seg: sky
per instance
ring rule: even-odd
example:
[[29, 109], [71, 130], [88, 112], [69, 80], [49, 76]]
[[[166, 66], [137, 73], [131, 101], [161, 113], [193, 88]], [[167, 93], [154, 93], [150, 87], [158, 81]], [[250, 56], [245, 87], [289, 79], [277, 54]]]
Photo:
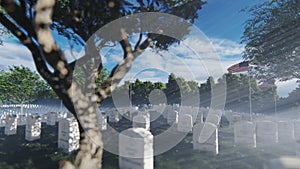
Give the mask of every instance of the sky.
[[[265, 2], [261, 0], [209, 0], [198, 13], [199, 17], [196, 21], [189, 35], [178, 45], [174, 45], [170, 47], [169, 52], [164, 52], [158, 53], [148, 49], [135, 61], [131, 70], [126, 76], [124, 80], [129, 80], [133, 81], [137, 78], [144, 80], [159, 81], [166, 82], [169, 73], [175, 73], [189, 80], [195, 80], [200, 83], [205, 81], [209, 75], [218, 79], [222, 74], [227, 72], [227, 68], [232, 65], [242, 61], [242, 54], [244, 45], [240, 43], [240, 39], [243, 33], [244, 23], [249, 16], [240, 10], [246, 9], [258, 3]], [[0, 46], [0, 68], [7, 69], [7, 65], [24, 65], [36, 70], [32, 60], [30, 52], [13, 37], [4, 39], [4, 46]], [[118, 54], [122, 51], [118, 45], [112, 50], [104, 50], [101, 54], [103, 58], [104, 65], [110, 69], [112, 66], [122, 59], [122, 55]], [[57, 33], [53, 32], [58, 44], [62, 47], [69, 60], [74, 60], [82, 55], [79, 49], [72, 49], [68, 41], [63, 38], [58, 36]], [[296, 87], [295, 80], [277, 83], [279, 96], [285, 97], [292, 90]], [[133, 42], [138, 37], [132, 37]]]

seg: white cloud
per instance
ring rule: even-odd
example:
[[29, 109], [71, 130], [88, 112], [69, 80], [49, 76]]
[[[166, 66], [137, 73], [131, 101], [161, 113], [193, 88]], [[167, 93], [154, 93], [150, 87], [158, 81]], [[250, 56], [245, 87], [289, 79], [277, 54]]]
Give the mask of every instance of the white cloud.
[[211, 40], [210, 38], [213, 47], [217, 53], [220, 57], [236, 55], [241, 55], [244, 50], [244, 45], [238, 43], [227, 39], [222, 39], [212, 38]]
[[2, 47], [1, 45], [0, 48], [0, 63], [2, 68], [4, 68], [13, 65], [22, 65], [28, 67], [33, 70], [35, 70], [35, 65], [34, 65], [31, 53], [26, 47], [21, 44], [13, 43], [10, 42], [10, 43], [5, 42]]
[[[156, 53], [151, 50], [147, 50], [140, 56], [136, 60], [133, 64], [133, 66], [129, 74], [132, 78], [137, 74], [142, 71], [146, 69], [152, 68], [169, 73], [174, 73], [189, 80], [195, 80], [199, 82], [205, 81], [209, 76], [213, 76], [216, 80], [226, 72], [227, 72], [227, 68], [234, 64], [238, 63], [243, 60], [239, 54], [243, 51], [243, 46], [235, 42], [229, 40], [223, 39], [214, 39], [214, 41], [210, 41], [204, 36], [193, 36], [188, 38], [187, 38], [180, 43], [180, 45], [174, 45], [170, 47], [168, 51], [164, 51], [159, 54]], [[232, 55], [237, 55], [239, 56], [229, 57]], [[166, 79], [161, 79], [161, 81], [166, 81]]]
[[287, 97], [289, 93], [293, 91], [293, 90], [299, 86], [300, 85], [296, 83], [297, 79], [294, 79], [290, 80], [281, 82], [277, 82], [276, 85], [277, 85], [278, 95], [281, 97]]

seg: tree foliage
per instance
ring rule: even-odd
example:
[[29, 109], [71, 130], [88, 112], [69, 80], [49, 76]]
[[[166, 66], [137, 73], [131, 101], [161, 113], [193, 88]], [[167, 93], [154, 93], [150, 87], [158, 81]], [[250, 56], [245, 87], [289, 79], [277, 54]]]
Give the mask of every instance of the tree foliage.
[[1, 93], [0, 96], [3, 103], [11, 103], [24, 105], [22, 104], [30, 102], [37, 100], [37, 99], [48, 98], [52, 96], [54, 96], [51, 89], [49, 85], [43, 81], [37, 73], [32, 71], [28, 68], [23, 66], [14, 66], [10, 67], [8, 72], [1, 70], [0, 75], [0, 89]]
[[[70, 39], [74, 40], [78, 43], [83, 43], [89, 39], [98, 29], [111, 22], [121, 17], [135, 13], [148, 12], [160, 12], [175, 15], [193, 23], [198, 16], [197, 11], [200, 10], [205, 2], [196, 0], [121, 0], [110, 0], [100, 1], [102, 0], [95, 1], [89, 0], [85, 1], [71, 0], [60, 0], [55, 7], [53, 18], [54, 22], [53, 27], [59, 31], [59, 33]], [[153, 43], [160, 48], [166, 49], [171, 43], [178, 42], [178, 40], [165, 36], [157, 36], [139, 29], [138, 25], [130, 25], [136, 30], [132, 32], [138, 33], [140, 32], [151, 38], [156, 37]], [[169, 28], [172, 29], [178, 25], [177, 21], [172, 21], [176, 23], [166, 22], [166, 24], [170, 24]], [[187, 34], [187, 30], [180, 32], [176, 31], [176, 33], [182, 33], [181, 37]]]
[[300, 71], [299, 67], [300, 61], [300, 45], [299, 41], [300, 37], [300, 0], [273, 0], [275, 1], [265, 2], [255, 6], [248, 11], [251, 16], [246, 23], [242, 39], [242, 43], [246, 43], [245, 50], [243, 57], [246, 59], [251, 61], [255, 66], [256, 76], [261, 79], [267, 80], [268, 79], [272, 79], [287, 80], [293, 78], [300, 78]]

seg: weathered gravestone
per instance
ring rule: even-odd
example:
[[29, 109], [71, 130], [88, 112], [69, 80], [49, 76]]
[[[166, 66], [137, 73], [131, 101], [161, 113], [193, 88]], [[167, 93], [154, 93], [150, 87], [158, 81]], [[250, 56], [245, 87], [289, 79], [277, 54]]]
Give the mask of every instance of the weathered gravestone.
[[278, 141], [278, 130], [277, 123], [270, 121], [257, 121], [256, 124], [256, 133], [257, 143], [261, 145], [268, 145], [272, 143], [277, 143]]
[[180, 132], [192, 132], [193, 124], [193, 119], [191, 115], [187, 114], [182, 114], [178, 116], [178, 123], [177, 130]]
[[[206, 123], [202, 123], [196, 124], [193, 128], [193, 149], [207, 152], [218, 155], [217, 154], [219, 153], [218, 130], [217, 126], [214, 124], [207, 122]], [[205, 124], [205, 129], [204, 127]]]
[[17, 115], [13, 114], [15, 115], [8, 115], [6, 116], [5, 125], [5, 135], [13, 135], [17, 133]]
[[139, 114], [133, 117], [133, 128], [143, 128], [149, 131], [150, 129], [150, 116], [149, 114], [139, 113]]
[[68, 117], [64, 119], [62, 119], [59, 121], [58, 132], [58, 148], [62, 149], [64, 152], [68, 152], [69, 153], [79, 148], [79, 141], [80, 137], [79, 128], [77, 120], [73, 117]]
[[25, 139], [29, 141], [33, 141], [39, 139], [40, 139], [41, 133], [41, 117], [36, 115], [30, 115], [28, 116], [27, 116], [25, 132]]
[[278, 142], [280, 143], [293, 142], [294, 140], [294, 125], [292, 121], [280, 121], [276, 124], [278, 124]]
[[247, 121], [239, 121], [241, 122], [236, 122], [234, 125], [234, 141], [235, 145], [239, 146], [256, 147], [256, 140], [255, 125], [253, 122]]
[[124, 131], [120, 133], [119, 138], [119, 168], [122, 169], [152, 169], [154, 168], [153, 149], [153, 136], [150, 131], [145, 130], [147, 129], [141, 128], [132, 128]]

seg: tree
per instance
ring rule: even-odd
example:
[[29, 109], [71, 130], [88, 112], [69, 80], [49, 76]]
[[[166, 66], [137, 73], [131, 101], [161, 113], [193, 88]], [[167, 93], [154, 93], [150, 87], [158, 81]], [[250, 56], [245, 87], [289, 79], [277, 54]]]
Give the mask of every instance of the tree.
[[181, 95], [180, 94], [180, 89], [178, 84], [176, 80], [176, 77], [174, 73], [171, 73], [168, 78], [168, 82], [167, 82], [165, 91], [167, 98], [168, 105], [169, 104], [175, 104], [173, 103], [179, 104], [181, 100], [180, 99]]
[[299, 67], [300, 61], [300, 50], [299, 46], [300, 28], [300, 0], [274, 0], [272, 1], [263, 3], [255, 6], [248, 11], [252, 16], [247, 20], [242, 38], [242, 42], [246, 44], [243, 56], [245, 59], [249, 60], [256, 66], [254, 71], [258, 71], [256, 75], [259, 79], [266, 80], [273, 79], [286, 80], [294, 78], [300, 79], [300, 71]]
[[40, 79], [40, 77], [36, 72], [32, 72], [29, 68], [22, 66], [13, 66], [9, 68], [9, 72], [7, 72], [1, 71], [1, 75], [0, 87], [1, 93], [3, 100], [3, 102], [10, 103], [20, 104], [21, 106], [21, 114], [23, 114], [23, 104], [34, 101], [40, 98], [41, 94], [44, 94], [49, 95], [50, 92], [49, 87], [44, 81]]
[[[56, 6], [54, 0], [43, 1], [41, 0], [34, 1], [28, 0], [23, 1], [1, 0], [1, 8], [5, 11], [0, 13], [0, 22], [30, 50], [37, 69], [40, 74], [50, 85], [66, 107], [78, 120], [80, 124], [80, 149], [76, 157], [74, 165], [66, 161], [61, 163], [61, 168], [101, 168], [102, 164], [102, 155], [103, 149], [102, 136], [97, 123], [96, 114], [96, 110], [103, 101], [108, 96], [129, 70], [133, 61], [137, 57], [149, 46], [165, 49], [171, 44], [179, 41], [167, 36], [161, 35], [161, 31], [153, 32], [149, 32], [139, 29], [139, 23], [143, 21], [136, 19], [137, 25], [129, 25], [134, 29], [130, 30], [123, 26], [119, 25], [118, 33], [111, 31], [112, 39], [102, 39], [98, 36], [94, 36], [90, 41], [87, 41], [94, 32], [108, 23], [122, 16], [134, 13], [150, 11], [163, 12], [176, 15], [193, 23], [194, 19], [197, 18], [197, 12], [205, 2], [197, 0], [167, 0], [143, 1], [137, 0], [136, 2], [123, 0], [81, 1], [76, 0], [64, 1], [63, 0], [57, 1]], [[110, 75], [107, 80], [98, 87], [94, 83], [103, 67], [99, 50], [109, 42], [120, 43], [123, 51], [123, 60], [118, 63], [112, 70]], [[63, 35], [82, 45], [86, 45], [85, 52], [85, 56], [73, 62], [68, 62], [60, 47], [56, 44], [51, 32], [51, 28], [57, 29]], [[92, 83], [88, 85], [86, 89], [88, 93], [82, 89], [72, 76], [76, 67], [85, 64], [91, 73], [87, 78]], [[168, 26], [174, 34], [179, 33], [178, 37], [182, 37], [188, 33], [188, 26], [176, 32], [178, 25], [186, 25], [182, 19], [174, 20], [163, 20], [167, 18], [155, 18], [162, 23]], [[127, 36], [135, 32], [139, 33], [140, 35], [133, 48]], [[153, 28], [159, 28], [153, 20], [153, 24], [146, 23]]]
[[213, 77], [211, 76], [207, 79], [206, 83], [202, 83], [200, 86], [200, 105], [204, 107], [208, 107], [211, 106], [211, 102], [212, 92], [214, 89], [215, 85], [215, 81]]

